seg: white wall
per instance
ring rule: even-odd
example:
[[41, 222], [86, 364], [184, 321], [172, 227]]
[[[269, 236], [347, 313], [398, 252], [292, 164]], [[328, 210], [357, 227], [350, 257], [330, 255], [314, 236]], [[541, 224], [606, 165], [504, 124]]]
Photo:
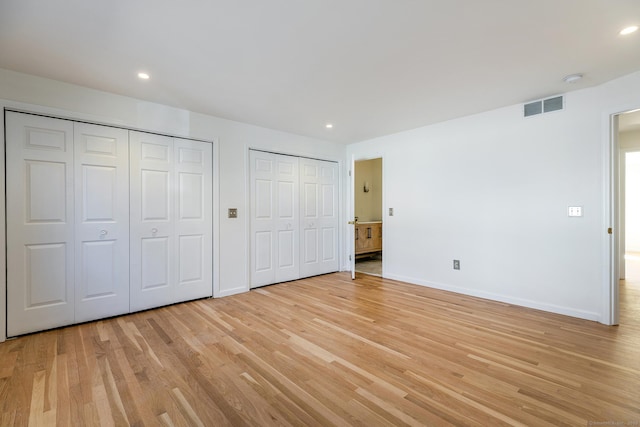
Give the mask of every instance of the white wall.
[[[227, 120], [130, 98], [0, 69], [0, 100], [9, 100], [0, 105], [30, 104], [42, 107], [58, 116], [77, 117], [87, 120], [179, 136], [209, 140], [217, 139], [219, 151], [219, 172], [219, 208], [217, 214], [219, 221], [219, 260], [217, 267], [219, 289], [215, 289], [215, 294], [221, 296], [247, 291], [249, 287], [248, 250], [248, 203], [247, 186], [248, 148], [259, 148], [282, 153], [339, 161], [342, 172], [346, 148], [342, 145]], [[0, 289], [0, 342], [4, 336], [5, 304], [3, 300], [5, 292], [3, 284]], [[230, 207], [238, 208], [238, 219], [228, 219], [226, 213]], [[3, 240], [0, 244], [4, 249], [4, 235], [0, 235]]]
[[[606, 277], [606, 226], [610, 226], [606, 211], [607, 162], [603, 160], [608, 146], [608, 115], [636, 102], [640, 107], [640, 98], [634, 98], [632, 89], [640, 84], [640, 72], [608, 84], [566, 94], [566, 110], [523, 119], [521, 104], [350, 145], [347, 149], [347, 157], [364, 158], [382, 154], [384, 161], [384, 212], [394, 207], [394, 217], [385, 217], [385, 254], [383, 271], [387, 277], [594, 320], [602, 320], [604, 281]], [[583, 206], [584, 217], [568, 218], [567, 206]], [[452, 259], [461, 260], [461, 271], [452, 270]]]

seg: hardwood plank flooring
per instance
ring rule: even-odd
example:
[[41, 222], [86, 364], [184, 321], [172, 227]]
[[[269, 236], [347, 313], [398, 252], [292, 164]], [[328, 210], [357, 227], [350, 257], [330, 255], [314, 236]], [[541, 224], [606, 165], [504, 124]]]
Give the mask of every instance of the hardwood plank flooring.
[[231, 297], [196, 301], [26, 336], [0, 344], [0, 426], [74, 425], [197, 426], [284, 426], [317, 425], [392, 426], [605, 425], [640, 425], [640, 281], [621, 285], [622, 325], [615, 327], [364, 275], [352, 282], [348, 274], [338, 273], [266, 287]]

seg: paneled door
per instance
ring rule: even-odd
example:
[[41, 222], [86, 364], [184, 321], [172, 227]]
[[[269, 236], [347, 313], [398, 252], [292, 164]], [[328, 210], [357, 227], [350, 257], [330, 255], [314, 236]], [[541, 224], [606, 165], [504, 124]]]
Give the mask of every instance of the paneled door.
[[82, 322], [112, 316], [129, 312], [129, 160], [128, 131], [124, 129], [80, 123], [74, 123], [75, 213], [75, 322]]
[[179, 140], [169, 137], [139, 132], [130, 132], [131, 190], [130, 211], [131, 259], [131, 310], [135, 311], [212, 295], [212, 220], [211, 145], [203, 142]]
[[295, 279], [299, 278], [299, 184], [298, 167], [299, 159], [295, 157], [250, 150], [251, 236], [250, 240], [251, 250], [251, 288]]
[[12, 112], [6, 112], [7, 196], [7, 327], [8, 337], [74, 323], [74, 204], [73, 173], [73, 122]]
[[301, 251], [300, 276], [305, 277], [332, 272], [339, 270], [338, 249], [338, 228], [339, 224], [338, 211], [338, 163], [310, 159], [300, 158], [301, 218]]
[[176, 219], [174, 231], [177, 241], [177, 279], [174, 297], [174, 302], [184, 301], [208, 296], [212, 296], [212, 186], [212, 144], [190, 140], [174, 139], [175, 176], [177, 195], [174, 199], [175, 203]]
[[175, 202], [172, 189], [174, 169], [173, 162], [173, 139], [169, 137], [139, 132], [130, 132], [130, 249], [131, 253], [130, 268], [130, 304], [132, 312], [173, 303], [173, 286], [177, 276], [174, 263], [176, 253], [173, 223]]

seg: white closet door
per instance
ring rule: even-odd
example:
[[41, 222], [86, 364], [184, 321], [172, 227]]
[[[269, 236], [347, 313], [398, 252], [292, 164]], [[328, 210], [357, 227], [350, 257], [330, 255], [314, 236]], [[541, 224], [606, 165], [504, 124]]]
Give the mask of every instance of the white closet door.
[[130, 310], [135, 311], [212, 295], [212, 146], [208, 143], [173, 138], [138, 132], [130, 132], [131, 183], [130, 214], [131, 259]]
[[299, 193], [298, 158], [294, 157], [261, 152], [250, 150], [251, 196], [251, 288], [268, 284], [298, 279], [300, 274], [299, 261]]
[[75, 176], [75, 217], [76, 221], [75, 234], [75, 321], [80, 322], [112, 316], [129, 312], [129, 190], [128, 131], [123, 129], [79, 123], [74, 123]]
[[130, 270], [130, 302], [131, 312], [173, 303], [173, 286], [176, 282], [175, 258], [176, 252], [173, 225], [175, 205], [172, 188], [173, 164], [173, 140], [169, 137], [130, 131], [130, 249], [131, 253]]
[[338, 166], [335, 162], [322, 161], [302, 158], [300, 162], [301, 218], [301, 251], [300, 276], [305, 277], [337, 271], [339, 267], [338, 258]]
[[212, 278], [212, 144], [189, 140], [175, 139], [174, 144], [175, 173], [177, 197], [174, 197], [176, 217], [175, 229], [178, 255], [174, 260], [176, 263], [177, 279], [174, 302], [189, 300], [213, 295]]
[[7, 286], [8, 300], [7, 323], [8, 335], [12, 336], [74, 323], [74, 255], [73, 122], [31, 115], [6, 112], [7, 195]]

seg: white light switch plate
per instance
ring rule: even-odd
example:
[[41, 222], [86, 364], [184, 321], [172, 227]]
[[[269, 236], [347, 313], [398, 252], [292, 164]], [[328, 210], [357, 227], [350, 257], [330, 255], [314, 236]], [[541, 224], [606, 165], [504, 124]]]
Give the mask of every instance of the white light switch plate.
[[582, 211], [582, 207], [580, 206], [571, 206], [569, 207], [568, 208], [568, 216], [571, 217], [581, 217], [583, 216]]

